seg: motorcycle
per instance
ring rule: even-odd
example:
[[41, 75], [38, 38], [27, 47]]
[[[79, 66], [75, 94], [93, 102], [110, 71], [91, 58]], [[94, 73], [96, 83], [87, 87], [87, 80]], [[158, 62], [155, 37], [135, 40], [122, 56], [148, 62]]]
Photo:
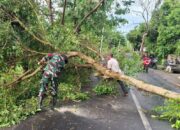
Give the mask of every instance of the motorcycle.
[[158, 62], [157, 58], [151, 58], [150, 56], [151, 61], [149, 65], [150, 68], [157, 69], [157, 60]]

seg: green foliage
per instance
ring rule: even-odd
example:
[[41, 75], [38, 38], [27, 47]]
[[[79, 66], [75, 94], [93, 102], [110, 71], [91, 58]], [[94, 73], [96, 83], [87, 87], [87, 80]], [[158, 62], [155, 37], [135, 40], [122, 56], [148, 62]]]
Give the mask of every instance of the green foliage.
[[179, 10], [180, 2], [176, 0], [171, 1], [167, 0], [163, 3], [163, 4], [159, 10], [159, 18], [161, 18], [161, 22], [159, 22], [158, 33], [159, 34], [157, 38], [157, 47], [156, 51], [158, 55], [160, 58], [164, 58], [169, 54], [175, 54], [175, 53], [179, 55], [179, 46], [180, 46], [179, 42], [180, 28], [179, 24], [180, 20], [180, 8]]
[[13, 125], [18, 123], [22, 120], [26, 119], [29, 115], [35, 114], [37, 105], [37, 99], [33, 97], [27, 100], [21, 101], [21, 104], [17, 104], [17, 99], [14, 95], [10, 96], [8, 96], [12, 93], [11, 91], [13, 90], [3, 90], [3, 88], [1, 88], [0, 97], [1, 98], [0, 101], [1, 105], [0, 106], [0, 127], [3, 127]]
[[127, 75], [134, 75], [142, 70], [142, 63], [141, 59], [139, 55], [139, 53], [135, 52], [132, 47], [131, 44], [127, 44], [126, 46], [119, 46], [118, 48], [114, 48], [113, 47], [112, 52], [115, 58], [117, 58], [118, 62], [119, 60], [120, 67], [124, 72]]
[[[116, 31], [116, 27], [125, 24], [127, 21], [120, 16], [128, 12], [128, 8], [132, 1], [130, 0], [126, 0], [121, 3], [110, 0], [106, 1], [91, 15], [83, 23], [79, 30], [78, 34], [74, 32], [75, 28], [85, 16], [87, 14], [98, 4], [97, 1], [87, 1], [83, 0], [79, 1], [67, 1], [65, 17], [65, 24], [61, 26], [60, 22], [62, 18], [62, 12], [55, 10], [53, 12], [54, 20], [52, 24], [49, 18], [49, 9], [47, 5], [34, 0], [1, 0], [0, 3], [0, 67], [0, 84], [2, 87], [0, 93], [0, 126], [8, 126], [17, 123], [21, 120], [24, 119], [35, 112], [37, 102], [35, 97], [38, 95], [38, 88], [41, 75], [40, 73], [30, 79], [14, 85], [7, 89], [3, 87], [4, 84], [9, 83], [29, 69], [33, 69], [37, 68], [37, 63], [43, 56], [37, 52], [54, 52], [55, 48], [60, 52], [65, 52], [73, 50], [82, 52], [87, 55], [92, 57], [97, 60], [99, 57], [94, 53], [86, 48], [88, 46], [98, 50], [103, 36], [103, 43], [102, 50], [106, 50], [110, 46], [116, 47], [120, 45], [125, 45], [126, 41], [124, 37], [121, 33]], [[89, 75], [92, 73], [92, 69], [85, 69], [76, 67], [75, 64], [85, 64], [85, 62], [77, 58], [72, 58], [61, 75], [58, 98], [62, 100], [71, 100], [75, 101], [80, 100], [85, 100], [89, 98], [89, 93], [83, 92], [81, 87], [87, 84]], [[64, 5], [63, 1], [52, 1], [53, 5], [57, 5], [59, 9]], [[115, 15], [107, 15], [115, 7], [112, 5], [116, 5], [114, 12]], [[81, 45], [85, 45], [85, 47]]]
[[[33, 97], [37, 95], [37, 89], [34, 88], [36, 88], [37, 83], [34, 81], [37, 81], [37, 77], [35, 77], [32, 79], [30, 80], [33, 82], [23, 82], [23, 83], [18, 85], [18, 87], [16, 86], [12, 86], [7, 88], [3, 87], [3, 83], [4, 84], [11, 82], [16, 78], [23, 73], [23, 69], [22, 66], [17, 65], [14, 69], [10, 69], [8, 72], [9, 73], [0, 73], [0, 116], [0, 127], [3, 127], [13, 125], [18, 123], [22, 120], [26, 119], [29, 115], [35, 114], [37, 105], [37, 98]], [[34, 90], [36, 93], [33, 93], [33, 88]]]
[[139, 51], [140, 50], [140, 46], [142, 41], [142, 36], [145, 31], [145, 24], [143, 23], [138, 26], [134, 28], [136, 29], [134, 29], [127, 34], [127, 38], [129, 41], [133, 46], [134, 50]]
[[167, 120], [172, 123], [172, 127], [178, 129], [180, 129], [180, 101], [178, 100], [166, 100], [163, 106], [160, 106], [155, 108], [155, 112], [156, 112], [160, 115], [152, 116], [157, 118], [159, 118], [157, 119]]
[[109, 81], [102, 81], [96, 85], [93, 89], [94, 92], [98, 95], [111, 95], [116, 93], [117, 91], [116, 83], [112, 81], [111, 82]]
[[[174, 54], [179, 55], [180, 53], [180, 45], [179, 41], [180, 31], [180, 24], [179, 26], [180, 20], [180, 11], [179, 7], [180, 5], [180, 1], [176, 0], [165, 0], [159, 9], [157, 9], [153, 11], [151, 19], [149, 23], [148, 22], [149, 26], [148, 34], [145, 40], [145, 48], [146, 46], [148, 52], [151, 53], [156, 54], [160, 60], [167, 57], [168, 54]], [[138, 51], [142, 40], [142, 36], [143, 34], [146, 30], [143, 29], [144, 24], [145, 23], [141, 24], [136, 28], [129, 33], [128, 33], [127, 37], [130, 42], [133, 43], [135, 49]]]
[[57, 98], [64, 100], [80, 101], [86, 100], [89, 99], [89, 94], [86, 92], [79, 92], [75, 89], [78, 88], [70, 84], [62, 83], [59, 85], [59, 90], [60, 92], [58, 96], [60, 96]]

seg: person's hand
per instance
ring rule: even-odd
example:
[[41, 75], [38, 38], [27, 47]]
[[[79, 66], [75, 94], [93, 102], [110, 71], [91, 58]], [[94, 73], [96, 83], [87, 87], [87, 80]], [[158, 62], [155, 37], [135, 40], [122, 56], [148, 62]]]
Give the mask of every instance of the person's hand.
[[37, 63], [39, 64], [37, 65], [42, 65], [44, 63], [41, 61]]
[[39, 64], [37, 65], [43, 65], [47, 62], [41, 61], [37, 63]]

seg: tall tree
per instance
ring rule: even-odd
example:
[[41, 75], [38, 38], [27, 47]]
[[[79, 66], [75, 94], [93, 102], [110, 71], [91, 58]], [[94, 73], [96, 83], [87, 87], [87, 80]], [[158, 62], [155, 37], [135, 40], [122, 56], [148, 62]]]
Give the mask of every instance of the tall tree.
[[144, 21], [145, 29], [142, 35], [142, 38], [140, 46], [140, 52], [142, 53], [143, 51], [145, 39], [149, 32], [149, 27], [151, 14], [154, 10], [155, 9], [161, 4], [161, 0], [157, 0], [153, 1], [149, 0], [138, 0], [137, 3], [141, 8], [140, 12], [139, 10], [134, 10], [132, 11], [140, 15], [140, 17], [141, 15]]
[[64, 0], [64, 3], [62, 16], [61, 24], [64, 25], [65, 19], [65, 12], [66, 8], [67, 0]]

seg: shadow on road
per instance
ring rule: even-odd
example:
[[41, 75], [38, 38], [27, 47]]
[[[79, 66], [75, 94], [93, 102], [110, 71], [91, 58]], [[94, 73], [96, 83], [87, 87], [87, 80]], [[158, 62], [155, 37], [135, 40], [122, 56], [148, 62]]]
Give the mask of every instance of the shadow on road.
[[48, 111], [40, 113], [32, 117], [16, 126], [9, 128], [3, 129], [6, 130], [133, 130], [144, 130], [144, 127], [138, 113], [131, 96], [127, 97], [123, 97], [119, 96], [116, 97], [112, 96], [102, 96], [100, 97], [94, 97], [94, 98], [84, 102], [76, 103], [72, 105], [63, 106], [58, 108], [57, 107], [55, 111]]

